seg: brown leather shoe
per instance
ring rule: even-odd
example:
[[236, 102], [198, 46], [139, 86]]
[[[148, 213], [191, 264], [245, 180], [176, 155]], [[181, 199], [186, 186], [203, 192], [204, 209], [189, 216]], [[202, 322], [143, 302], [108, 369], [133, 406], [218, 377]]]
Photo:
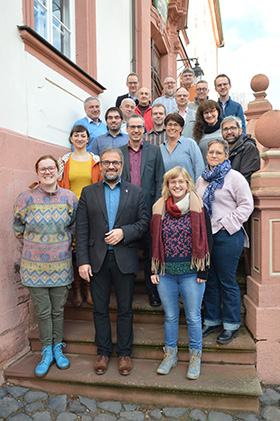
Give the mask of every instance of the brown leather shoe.
[[128, 356], [120, 356], [119, 359], [119, 371], [121, 375], [128, 375], [132, 372], [133, 368], [132, 361], [130, 357]]
[[109, 357], [104, 355], [98, 355], [94, 366], [95, 373], [98, 375], [102, 375], [105, 374], [108, 369], [108, 363]]

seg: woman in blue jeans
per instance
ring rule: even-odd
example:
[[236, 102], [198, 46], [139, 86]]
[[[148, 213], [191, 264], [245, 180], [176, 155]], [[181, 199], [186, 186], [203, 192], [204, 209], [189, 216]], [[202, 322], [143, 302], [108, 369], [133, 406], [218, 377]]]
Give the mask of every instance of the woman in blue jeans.
[[209, 218], [204, 209], [202, 201], [194, 191], [194, 182], [184, 168], [177, 166], [167, 172], [164, 177], [162, 192], [162, 196], [153, 207], [153, 214], [151, 224], [151, 231], [153, 243], [152, 266], [152, 282], [157, 285], [158, 290], [165, 313], [165, 337], [164, 358], [157, 370], [157, 374], [168, 374], [177, 363], [177, 346], [179, 322], [179, 296], [182, 296], [188, 328], [190, 360], [187, 376], [190, 379], [197, 379], [200, 374], [200, 366], [202, 347], [201, 305], [205, 288], [205, 282], [207, 278], [207, 270], [210, 258], [209, 251], [211, 247], [211, 230]]
[[229, 148], [227, 141], [223, 139], [213, 139], [208, 144], [207, 158], [208, 164], [197, 182], [196, 189], [208, 211], [211, 221], [213, 236], [213, 248], [211, 256], [211, 262], [204, 300], [204, 318], [203, 337], [207, 337], [210, 333], [222, 331], [217, 338], [217, 342], [221, 344], [227, 344], [238, 335], [238, 331], [241, 323], [241, 301], [240, 292], [236, 277], [238, 262], [244, 246], [249, 247], [248, 237], [243, 227], [243, 223], [247, 221], [253, 210], [253, 200], [249, 185], [245, 178], [238, 172], [232, 169], [228, 158]]

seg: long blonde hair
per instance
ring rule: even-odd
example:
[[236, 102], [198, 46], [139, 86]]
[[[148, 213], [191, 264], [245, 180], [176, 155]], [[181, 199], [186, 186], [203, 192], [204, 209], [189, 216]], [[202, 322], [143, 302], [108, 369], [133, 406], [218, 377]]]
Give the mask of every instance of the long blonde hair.
[[187, 172], [185, 168], [178, 166], [176, 166], [165, 173], [163, 181], [162, 190], [161, 195], [166, 201], [168, 197], [171, 196], [169, 189], [169, 181], [176, 178], [180, 175], [183, 175], [182, 176], [188, 184], [188, 188], [187, 192], [193, 191], [194, 189], [194, 183], [188, 172]]

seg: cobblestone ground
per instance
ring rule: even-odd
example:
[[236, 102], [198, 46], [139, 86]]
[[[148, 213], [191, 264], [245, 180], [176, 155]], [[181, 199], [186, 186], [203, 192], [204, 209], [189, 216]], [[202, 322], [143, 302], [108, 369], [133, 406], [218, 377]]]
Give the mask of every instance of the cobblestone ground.
[[280, 421], [280, 386], [272, 386], [262, 385], [263, 394], [260, 400], [260, 412], [259, 416], [252, 413], [235, 413], [228, 411], [223, 411], [192, 409], [177, 407], [155, 407], [137, 404], [133, 403], [129, 404], [117, 401], [103, 401], [77, 396], [62, 394], [64, 395], [54, 395], [39, 391], [17, 386], [7, 383], [0, 388], [0, 420], [19, 421], [70, 421], [74, 420], [87, 421], [113, 421], [117, 420], [124, 421], [166, 420], [203, 421], [255, 421], [259, 420], [272, 421]]

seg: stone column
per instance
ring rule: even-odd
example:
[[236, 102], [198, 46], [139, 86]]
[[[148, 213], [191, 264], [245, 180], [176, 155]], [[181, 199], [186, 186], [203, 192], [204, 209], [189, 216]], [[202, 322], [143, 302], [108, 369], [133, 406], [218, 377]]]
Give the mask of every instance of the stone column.
[[251, 258], [251, 274], [247, 278], [247, 295], [243, 298], [246, 309], [246, 324], [256, 341], [257, 356], [256, 360], [258, 376], [261, 381], [268, 384], [280, 384], [280, 378], [280, 148], [280, 111], [271, 111], [263, 113], [255, 125], [255, 134], [264, 151], [261, 155], [264, 164], [261, 170], [251, 176], [251, 186], [255, 204], [255, 209], [252, 215]]

